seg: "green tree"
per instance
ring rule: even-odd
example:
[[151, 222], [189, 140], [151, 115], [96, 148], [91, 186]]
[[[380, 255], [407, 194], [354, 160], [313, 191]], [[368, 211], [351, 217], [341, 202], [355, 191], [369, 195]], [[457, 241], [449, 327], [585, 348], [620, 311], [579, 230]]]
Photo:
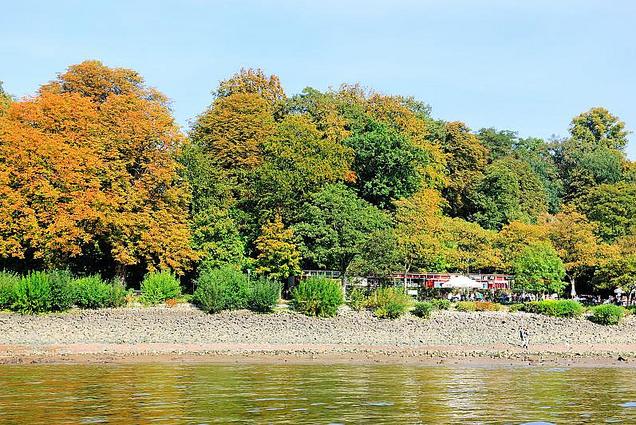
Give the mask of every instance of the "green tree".
[[535, 222], [540, 214], [547, 212], [547, 202], [544, 186], [528, 164], [508, 157], [494, 162], [486, 168], [484, 178], [475, 186], [474, 191], [470, 196], [474, 205], [475, 212], [471, 218], [484, 227], [493, 230], [498, 230], [504, 225], [514, 220], [529, 222]]
[[274, 220], [263, 225], [260, 236], [256, 240], [256, 249], [258, 253], [255, 264], [256, 266], [256, 273], [265, 275], [272, 279], [281, 281], [291, 276], [298, 276], [301, 271], [301, 256], [296, 241], [293, 229], [285, 227], [279, 214]]
[[603, 184], [593, 188], [578, 201], [579, 209], [586, 212], [586, 216], [598, 224], [598, 233], [603, 240], [607, 242], [612, 242], [619, 237], [628, 235], [632, 229], [636, 226], [636, 183], [619, 182], [615, 184]]
[[357, 132], [345, 141], [346, 145], [352, 148], [355, 153], [355, 159], [353, 163], [353, 170], [358, 178], [354, 184], [362, 198], [382, 208], [390, 207], [393, 200], [408, 197], [420, 188], [422, 178], [418, 169], [418, 164], [424, 160], [423, 152], [411, 144], [409, 140], [398, 132], [385, 125], [372, 120], [368, 122], [362, 131]]
[[533, 243], [524, 248], [514, 260], [512, 264], [512, 268], [515, 276], [515, 286], [524, 292], [543, 293], [561, 293], [565, 286], [563, 279], [565, 275], [565, 271], [563, 263], [553, 247], [549, 243], [541, 242]]
[[390, 218], [384, 213], [372, 205], [356, 196], [355, 192], [341, 184], [330, 184], [313, 196], [310, 202], [306, 204], [302, 222], [295, 226], [296, 232], [302, 239], [301, 249], [304, 257], [317, 267], [337, 270], [341, 272], [344, 278], [352, 261], [360, 255], [373, 232], [390, 228]]
[[2, 81], [0, 81], [0, 115], [4, 113], [8, 109], [11, 102], [12, 102], [12, 98], [5, 92], [2, 85]]

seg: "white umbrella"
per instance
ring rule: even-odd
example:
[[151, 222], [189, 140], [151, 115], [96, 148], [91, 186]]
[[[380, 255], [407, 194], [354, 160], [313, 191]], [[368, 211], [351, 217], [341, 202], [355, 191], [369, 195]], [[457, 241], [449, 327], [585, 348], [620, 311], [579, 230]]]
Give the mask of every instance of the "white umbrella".
[[442, 283], [442, 288], [448, 288], [469, 289], [483, 289], [483, 284], [476, 281], [468, 277], [464, 276], [453, 276], [446, 282]]

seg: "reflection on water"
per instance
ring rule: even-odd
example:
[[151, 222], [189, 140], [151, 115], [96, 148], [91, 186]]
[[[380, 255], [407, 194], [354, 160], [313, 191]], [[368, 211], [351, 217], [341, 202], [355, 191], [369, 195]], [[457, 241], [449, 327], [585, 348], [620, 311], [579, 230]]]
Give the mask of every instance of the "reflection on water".
[[432, 367], [369, 365], [269, 365], [135, 364], [131, 365], [54, 365], [0, 366], [0, 423], [58, 424], [125, 423], [205, 424], [214, 423], [402, 423], [556, 423], [636, 423], [636, 370], [607, 368], [451, 367]]

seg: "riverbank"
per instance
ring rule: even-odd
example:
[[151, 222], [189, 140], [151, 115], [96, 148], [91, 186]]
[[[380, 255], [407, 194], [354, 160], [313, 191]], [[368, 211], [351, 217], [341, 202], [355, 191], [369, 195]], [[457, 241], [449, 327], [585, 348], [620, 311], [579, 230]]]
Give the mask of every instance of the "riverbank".
[[[636, 366], [636, 317], [628, 317], [618, 326], [601, 326], [584, 319], [561, 319], [525, 313], [437, 311], [430, 319], [424, 320], [409, 315], [396, 320], [379, 320], [369, 313], [344, 310], [336, 317], [327, 319], [311, 318], [288, 311], [263, 315], [245, 311], [231, 311], [213, 315], [205, 314], [187, 303], [173, 308], [149, 307], [91, 310], [74, 310], [65, 313], [34, 316], [25, 316], [9, 313], [0, 313], [0, 363], [62, 362], [83, 363], [155, 361], [261, 362], [407, 363], [430, 364], [446, 363], [495, 364], [559, 364]], [[522, 325], [529, 331], [530, 347], [527, 351], [520, 347], [518, 332]]]

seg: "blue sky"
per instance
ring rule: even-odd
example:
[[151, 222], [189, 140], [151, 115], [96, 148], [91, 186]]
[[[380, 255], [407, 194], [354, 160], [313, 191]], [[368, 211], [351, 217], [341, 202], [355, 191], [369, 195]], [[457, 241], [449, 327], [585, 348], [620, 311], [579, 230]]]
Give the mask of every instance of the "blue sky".
[[[17, 96], [26, 96], [71, 64], [87, 59], [100, 59], [108, 65], [133, 68], [173, 100], [172, 108], [179, 122], [184, 126], [211, 102], [210, 92], [219, 82], [242, 67], [261, 67], [267, 72], [279, 75], [288, 94], [298, 93], [305, 85], [323, 89], [345, 82], [359, 82], [382, 93], [412, 95], [431, 104], [435, 118], [464, 121], [473, 128], [490, 127], [517, 130], [523, 136], [565, 135], [571, 117], [593, 106], [604, 106], [622, 118], [631, 130], [636, 130], [636, 2], [604, 0], [538, 0], [528, 1], [428, 0], [357, 1], [338, 0], [220, 1], [190, 0], [32, 1], [5, 1], [0, 7], [0, 75], [6, 90]], [[636, 160], [636, 136], [632, 135], [628, 155]]]

